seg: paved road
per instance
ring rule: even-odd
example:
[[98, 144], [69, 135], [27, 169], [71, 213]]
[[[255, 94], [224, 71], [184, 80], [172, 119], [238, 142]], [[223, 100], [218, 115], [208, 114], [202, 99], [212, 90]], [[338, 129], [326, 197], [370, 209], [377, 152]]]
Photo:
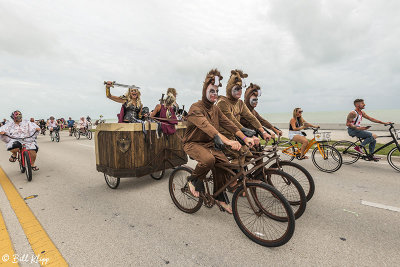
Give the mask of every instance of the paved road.
[[[232, 216], [217, 210], [204, 208], [192, 215], [185, 214], [177, 209], [171, 201], [168, 190], [169, 171], [161, 181], [153, 180], [150, 176], [122, 180], [119, 188], [115, 190], [108, 188], [101, 173], [95, 170], [94, 142], [85, 139], [77, 140], [62, 133], [60, 143], [51, 143], [48, 136], [39, 137], [39, 151], [37, 164], [41, 170], [34, 173], [33, 181], [29, 183], [19, 171], [16, 163], [8, 163], [9, 154], [4, 151], [0, 153], [0, 165], [22, 197], [38, 195], [25, 201], [65, 260], [72, 266], [115, 266], [144, 265], [159, 266], [168, 264], [176, 266], [189, 265], [213, 266], [244, 265], [253, 266], [270, 265], [279, 266], [298, 265], [303, 266], [318, 265], [347, 266], [397, 266], [400, 261], [400, 212], [363, 205], [361, 200], [400, 208], [400, 174], [394, 171], [384, 160], [378, 163], [358, 162], [351, 166], [344, 166], [338, 172], [331, 174], [322, 173], [313, 166], [311, 160], [300, 162], [313, 174], [316, 185], [316, 192], [312, 200], [308, 203], [306, 212], [296, 223], [295, 234], [289, 243], [280, 248], [265, 248], [250, 241], [238, 228]], [[15, 252], [19, 254], [34, 254], [17, 216], [4, 192], [0, 189], [0, 206]], [[22, 262], [20, 266], [33, 266]]]

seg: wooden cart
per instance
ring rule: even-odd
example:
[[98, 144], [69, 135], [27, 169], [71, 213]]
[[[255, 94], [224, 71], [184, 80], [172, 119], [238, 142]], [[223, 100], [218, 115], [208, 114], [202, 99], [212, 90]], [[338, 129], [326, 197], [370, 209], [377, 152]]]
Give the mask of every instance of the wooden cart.
[[158, 125], [155, 123], [145, 123], [146, 135], [143, 131], [143, 125], [140, 123], [107, 123], [99, 124], [96, 129], [95, 136], [96, 167], [98, 171], [103, 173], [108, 186], [114, 189], [118, 187], [120, 182], [120, 178], [131, 177], [139, 177], [151, 174], [152, 178], [157, 180], [162, 178], [166, 169], [173, 168], [187, 163], [188, 159], [186, 154], [183, 150], [183, 145], [181, 139], [187, 126], [180, 122], [176, 127], [177, 131], [174, 135], [157, 138], [156, 130]]

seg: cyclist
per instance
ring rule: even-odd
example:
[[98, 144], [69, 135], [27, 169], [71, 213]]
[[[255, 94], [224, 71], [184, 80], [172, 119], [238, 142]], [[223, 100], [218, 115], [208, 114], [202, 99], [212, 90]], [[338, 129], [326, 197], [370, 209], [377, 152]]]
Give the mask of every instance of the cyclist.
[[39, 126], [41, 130], [42, 134], [44, 134], [45, 133], [46, 123], [44, 120], [45, 119], [41, 119], [39, 122]]
[[308, 157], [304, 155], [305, 150], [309, 143], [309, 142], [305, 137], [305, 133], [301, 131], [308, 127], [319, 128], [319, 126], [317, 125], [313, 125], [305, 121], [303, 117], [302, 116], [303, 110], [300, 108], [295, 108], [293, 111], [293, 116], [290, 121], [289, 128], [289, 139], [302, 144], [301, 147], [301, 151], [300, 160], [304, 159], [308, 159]]
[[[37, 171], [40, 169], [34, 165], [36, 158], [38, 150], [39, 149], [36, 142], [36, 137], [38, 133], [34, 133], [40, 131], [40, 129], [36, 123], [25, 120], [22, 120], [22, 113], [17, 110], [13, 112], [11, 114], [12, 121], [0, 127], [0, 132], [1, 138], [6, 144], [7, 151], [10, 151], [12, 154], [9, 159], [10, 162], [15, 162], [17, 159], [17, 152], [22, 148], [22, 144], [24, 144], [30, 153], [32, 168], [32, 170]], [[4, 136], [4, 134], [17, 138], [25, 138], [27, 139], [22, 140], [17, 140]], [[26, 137], [31, 137], [27, 138]]]
[[67, 122], [69, 130], [69, 136], [72, 136], [72, 130], [74, 126], [75, 121], [71, 119], [73, 118], [69, 117], [69, 120]]
[[51, 135], [53, 131], [59, 131], [60, 129], [60, 127], [58, 123], [53, 116], [51, 116], [47, 123], [47, 126], [50, 132], [50, 136]]
[[83, 117], [81, 117], [79, 122], [78, 125], [79, 129], [81, 133], [85, 133], [88, 126], [88, 124], [87, 120]]
[[[183, 140], [183, 149], [189, 156], [198, 162], [193, 172], [191, 177], [188, 178], [190, 191], [195, 197], [199, 197], [199, 191], [204, 191], [204, 187], [203, 180], [216, 163], [224, 162], [228, 163], [228, 160], [222, 151], [216, 150], [214, 140], [218, 140], [218, 145], [226, 144], [236, 151], [240, 150], [241, 146], [237, 141], [230, 140], [219, 132], [222, 127], [242, 139], [245, 143], [251, 147], [255, 144], [252, 138], [248, 138], [241, 132], [237, 126], [228, 119], [215, 104], [218, 96], [218, 87], [223, 86], [220, 82], [222, 77], [217, 69], [212, 69], [207, 75], [204, 82], [202, 92], [202, 99], [191, 105], [187, 118], [188, 122], [187, 127]], [[214, 179], [214, 193], [218, 191], [229, 179], [230, 175], [223, 170], [216, 168]], [[232, 213], [231, 206], [227, 204], [223, 192], [216, 197], [219, 203], [228, 213]]]
[[[256, 117], [263, 127], [267, 128], [273, 131], [271, 135], [272, 138], [275, 138], [275, 134], [279, 135], [280, 136], [282, 135], [282, 131], [277, 129], [269, 122], [261, 116], [259, 114], [255, 109], [257, 107], [258, 101], [258, 97], [261, 96], [261, 90], [259, 86], [255, 84], [250, 83], [250, 86], [246, 89], [245, 94], [244, 101], [250, 112]], [[254, 130], [255, 129], [248, 121], [243, 118], [241, 118], [240, 122], [244, 127], [249, 128]]]
[[370, 159], [375, 160], [373, 161], [377, 161], [381, 158], [376, 157], [372, 155], [375, 149], [377, 135], [373, 134], [369, 131], [365, 131], [370, 127], [362, 127], [361, 124], [362, 119], [365, 118], [373, 122], [383, 124], [389, 124], [392, 122], [383, 122], [367, 115], [363, 110], [366, 106], [363, 99], [355, 99], [354, 102], [355, 109], [348, 114], [347, 119], [346, 125], [348, 129], [348, 134], [352, 137], [358, 137], [364, 139], [364, 140], [360, 145], [353, 148], [358, 152], [362, 154], [364, 153], [362, 148], [369, 144], [369, 149]]
[[174, 109], [175, 98], [173, 94], [172, 93], [168, 93], [164, 103], [161, 104], [157, 104], [151, 114], [151, 117], [155, 117], [169, 119], [168, 121], [161, 121], [161, 128], [163, 133], [167, 135], [171, 135], [175, 133], [176, 131], [175, 125], [178, 123]]

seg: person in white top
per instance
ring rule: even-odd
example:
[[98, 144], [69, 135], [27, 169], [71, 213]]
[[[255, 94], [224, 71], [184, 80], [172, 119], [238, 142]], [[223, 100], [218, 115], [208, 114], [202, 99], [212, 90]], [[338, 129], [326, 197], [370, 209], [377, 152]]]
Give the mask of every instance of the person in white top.
[[366, 130], [370, 128], [369, 126], [365, 127], [362, 127], [361, 124], [362, 119], [365, 118], [373, 122], [381, 124], [389, 124], [392, 122], [383, 122], [367, 115], [363, 110], [366, 106], [363, 99], [355, 99], [354, 102], [355, 110], [353, 110], [348, 114], [346, 126], [348, 127], [348, 134], [352, 137], [358, 137], [364, 139], [360, 146], [356, 146], [354, 149], [358, 152], [362, 154], [364, 153], [362, 148], [369, 144], [369, 152], [371, 156], [371, 159], [376, 161], [380, 159], [372, 155], [375, 149], [377, 135], [373, 134]]
[[87, 120], [83, 117], [81, 117], [79, 122], [78, 125], [79, 128], [81, 132], [85, 132], [87, 128], [88, 124]]
[[12, 121], [0, 127], [0, 139], [6, 143], [6, 149], [12, 153], [11, 157], [9, 159], [10, 162], [15, 162], [17, 159], [17, 152], [21, 149], [23, 144], [29, 151], [31, 159], [32, 170], [36, 171], [40, 169], [34, 165], [37, 156], [38, 148], [36, 141], [36, 138], [40, 130], [39, 126], [35, 123], [27, 120], [22, 120], [22, 113], [17, 110], [10, 114], [13, 121]]
[[60, 127], [58, 122], [57, 122], [53, 116], [51, 116], [49, 120], [47, 122], [47, 126], [50, 132], [50, 134], [54, 131], [59, 131]]

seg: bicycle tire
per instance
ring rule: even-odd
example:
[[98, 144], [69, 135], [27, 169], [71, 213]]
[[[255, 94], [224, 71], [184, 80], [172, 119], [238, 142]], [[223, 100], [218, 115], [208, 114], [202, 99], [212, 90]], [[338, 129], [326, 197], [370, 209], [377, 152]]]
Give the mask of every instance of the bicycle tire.
[[181, 166], [174, 170], [171, 174], [169, 178], [169, 190], [171, 198], [176, 207], [182, 211], [188, 213], [194, 213], [198, 211], [201, 207], [203, 203], [203, 199], [194, 197], [190, 192], [187, 179], [192, 173], [192, 171], [189, 167]]
[[[312, 152], [312, 161], [313, 163], [319, 170], [324, 172], [331, 173], [335, 172], [341, 168], [342, 164], [342, 159], [341, 155], [335, 148], [330, 145], [328, 145], [320, 143], [320, 145], [323, 149], [324, 155], [321, 154], [317, 145]], [[320, 155], [323, 159], [322, 163], [323, 162], [327, 163], [329, 158], [332, 158], [333, 160], [332, 164], [329, 165], [333, 166], [328, 168], [320, 166], [323, 164], [317, 162], [317, 157], [318, 159]]]
[[118, 177], [111, 176], [104, 173], [105, 180], [107, 185], [112, 189], [114, 189], [118, 188], [118, 187], [120, 183], [120, 178]]
[[25, 165], [26, 171], [25, 171], [27, 179], [30, 182], [32, 179], [32, 170], [30, 158], [29, 153], [28, 151], [24, 151], [23, 156], [24, 154]]
[[23, 165], [21, 153], [19, 151], [17, 157], [18, 157], [19, 165], [21, 173], [24, 173], [26, 170], [25, 166]]
[[78, 141], [80, 138], [80, 131], [79, 130], [77, 131], [75, 136]]
[[57, 131], [55, 139], [57, 143], [58, 142], [60, 141], [60, 137], [58, 132]]
[[391, 167], [395, 169], [395, 170], [400, 172], [400, 157], [397, 155], [393, 156], [394, 153], [396, 153], [400, 155], [400, 151], [399, 151], [398, 147], [394, 147], [394, 148], [390, 150], [387, 156], [387, 159]]
[[360, 153], [356, 152], [354, 149], [356, 145], [352, 142], [343, 140], [344, 141], [339, 141], [334, 143], [332, 146], [336, 149], [338, 150], [342, 157], [342, 163], [346, 165], [349, 165], [355, 163], [360, 157]]
[[[289, 203], [279, 191], [275, 188], [262, 182], [260, 183], [245, 183], [250, 193], [249, 198], [253, 206], [257, 209], [256, 213], [252, 208], [247, 197], [241, 197], [244, 191], [244, 186], [242, 185], [238, 187], [233, 196], [232, 201], [232, 209], [234, 218], [241, 231], [252, 241], [260, 245], [268, 247], [277, 247], [285, 244], [292, 238], [295, 228], [295, 218]], [[276, 220], [267, 214], [271, 211], [275, 213], [280, 213], [281, 217], [286, 217], [287, 219], [282, 221]], [[246, 224], [252, 214], [255, 218], [251, 226]], [[263, 225], [267, 223], [270, 224], [266, 227]], [[260, 225], [260, 228], [255, 228]], [[274, 204], [273, 208], [270, 207]]]
[[[307, 201], [310, 201], [313, 196], [315, 192], [315, 183], [311, 174], [304, 167], [299, 164], [289, 161], [279, 161], [279, 165], [282, 169], [283, 171], [288, 173], [289, 174], [299, 182], [305, 192]], [[278, 168], [278, 164], [276, 162], [269, 167], [271, 168]]]
[[50, 135], [51, 141], [54, 142], [54, 138], [53, 131]]
[[294, 215], [296, 219], [300, 218], [303, 214], [306, 208], [307, 201], [305, 193], [302, 187], [298, 181], [290, 175], [284, 171], [271, 169], [266, 169], [266, 183], [272, 186], [278, 190], [286, 199], [289, 203], [293, 211]]
[[92, 132], [89, 130], [88, 130], [86, 138], [87, 137], [90, 141], [92, 138]]
[[151, 177], [156, 180], [160, 180], [164, 177], [165, 171], [166, 170], [163, 170], [158, 172], [152, 173], [150, 175]]
[[295, 149], [293, 145], [292, 145], [290, 141], [280, 141], [278, 144], [277, 151], [278, 149], [277, 153], [280, 157], [281, 160], [289, 161], [293, 161], [293, 160], [295, 157]]

